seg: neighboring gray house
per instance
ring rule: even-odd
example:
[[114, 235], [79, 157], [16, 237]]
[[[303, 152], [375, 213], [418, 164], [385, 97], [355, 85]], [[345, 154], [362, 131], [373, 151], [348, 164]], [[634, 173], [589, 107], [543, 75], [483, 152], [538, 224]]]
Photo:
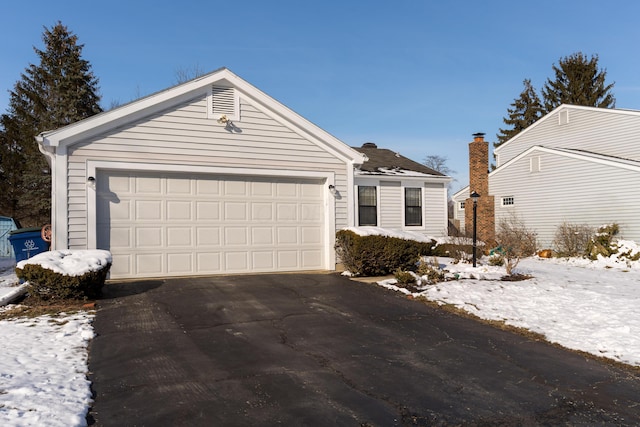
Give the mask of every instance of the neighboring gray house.
[[378, 148], [374, 143], [368, 142], [359, 147], [352, 147], [366, 156], [366, 162], [355, 171], [355, 180], [356, 211], [355, 226], [376, 226], [389, 229], [418, 232], [430, 236], [447, 236], [447, 186], [451, 178], [399, 154], [391, 150]]
[[[42, 133], [37, 139], [52, 168], [52, 249], [108, 249], [113, 255], [111, 278], [156, 277], [229, 273], [335, 269], [336, 259], [334, 247], [336, 230], [356, 224], [356, 168], [365, 163], [366, 157], [265, 94], [224, 67], [204, 76], [57, 130]], [[420, 184], [426, 198], [430, 190]], [[426, 231], [430, 222], [424, 219]]]
[[[586, 224], [595, 227], [614, 222], [620, 225], [622, 237], [640, 242], [640, 199], [628, 192], [640, 187], [640, 111], [561, 105], [534, 124], [495, 149], [496, 169], [489, 173], [489, 194], [495, 198], [495, 223], [512, 214], [519, 216], [527, 226], [537, 232], [541, 248], [550, 248], [557, 228], [561, 223]], [[465, 217], [464, 205], [472, 188], [467, 187], [454, 194], [454, 217], [464, 229]]]

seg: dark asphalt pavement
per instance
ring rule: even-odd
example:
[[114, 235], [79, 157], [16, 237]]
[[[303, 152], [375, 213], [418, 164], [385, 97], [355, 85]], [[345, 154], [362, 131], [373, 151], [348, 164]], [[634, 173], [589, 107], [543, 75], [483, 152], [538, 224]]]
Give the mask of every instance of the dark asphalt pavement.
[[97, 336], [91, 343], [89, 366], [96, 401], [87, 418], [91, 426], [399, 426], [403, 425], [438, 426], [461, 425], [493, 426], [566, 425], [640, 425], [640, 376], [558, 348], [463, 318], [373, 285], [354, 282], [335, 274], [278, 274], [156, 280], [106, 284], [94, 325]]

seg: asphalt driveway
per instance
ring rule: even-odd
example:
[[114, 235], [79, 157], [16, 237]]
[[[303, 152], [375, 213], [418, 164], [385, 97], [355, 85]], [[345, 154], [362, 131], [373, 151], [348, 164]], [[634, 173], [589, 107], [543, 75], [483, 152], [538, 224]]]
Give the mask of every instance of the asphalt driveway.
[[88, 417], [89, 425], [112, 426], [286, 426], [503, 425], [636, 425], [640, 423], [640, 377], [629, 370], [615, 368], [561, 349], [445, 312], [376, 286], [354, 282], [335, 274], [283, 274], [154, 280], [107, 284], [94, 324], [97, 335], [91, 344], [89, 367], [96, 402]]

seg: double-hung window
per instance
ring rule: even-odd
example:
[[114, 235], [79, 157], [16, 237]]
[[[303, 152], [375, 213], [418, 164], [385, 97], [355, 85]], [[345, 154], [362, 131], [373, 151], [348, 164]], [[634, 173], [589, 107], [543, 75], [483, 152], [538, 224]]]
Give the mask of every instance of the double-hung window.
[[358, 186], [358, 221], [360, 226], [377, 226], [377, 195], [375, 186]]
[[422, 226], [422, 188], [413, 188], [405, 187], [405, 226]]

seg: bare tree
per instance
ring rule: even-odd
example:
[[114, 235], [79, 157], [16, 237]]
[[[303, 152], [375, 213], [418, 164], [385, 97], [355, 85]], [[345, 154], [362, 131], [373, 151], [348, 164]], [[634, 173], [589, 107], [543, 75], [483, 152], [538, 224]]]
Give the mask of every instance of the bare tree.
[[449, 168], [447, 164], [448, 158], [444, 156], [436, 155], [427, 155], [423, 162], [424, 165], [436, 171], [449, 176], [457, 172]]
[[201, 76], [205, 74], [204, 70], [198, 65], [200, 64], [196, 64], [190, 67], [181, 67], [176, 70], [175, 73], [176, 84], [181, 84]]

